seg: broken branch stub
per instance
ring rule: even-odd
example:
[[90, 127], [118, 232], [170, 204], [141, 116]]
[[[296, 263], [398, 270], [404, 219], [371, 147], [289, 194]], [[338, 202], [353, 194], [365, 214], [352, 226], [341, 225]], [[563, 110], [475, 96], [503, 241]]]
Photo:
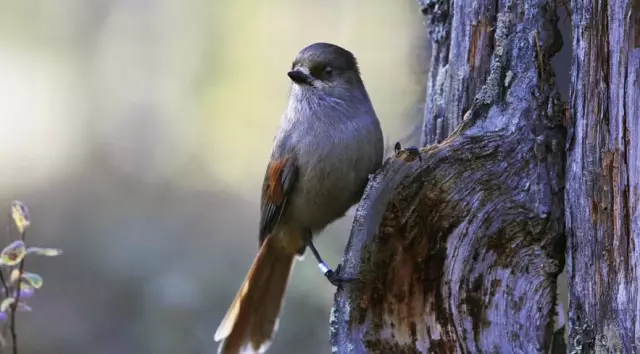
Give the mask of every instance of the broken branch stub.
[[[469, 352], [544, 353], [551, 342], [556, 298], [556, 278], [564, 266], [563, 209], [564, 154], [563, 105], [556, 90], [550, 59], [559, 49], [561, 41], [556, 26], [558, 20], [553, 2], [530, 0], [513, 6], [500, 3], [496, 19], [489, 75], [458, 128], [442, 143], [422, 149], [422, 162], [403, 151], [390, 158], [371, 180], [357, 210], [350, 238], [342, 261], [344, 276], [361, 278], [337, 291], [331, 316], [331, 341], [334, 353], [448, 353]], [[452, 13], [452, 23], [457, 23], [455, 17], [469, 14]], [[459, 6], [458, 1], [451, 1], [451, 7]]]

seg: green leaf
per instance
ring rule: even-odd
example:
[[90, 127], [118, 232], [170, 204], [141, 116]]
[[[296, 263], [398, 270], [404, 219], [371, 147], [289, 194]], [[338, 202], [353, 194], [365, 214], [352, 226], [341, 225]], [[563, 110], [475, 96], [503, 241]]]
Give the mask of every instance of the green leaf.
[[32, 310], [32, 308], [28, 305], [20, 301], [18, 304], [18, 305], [17, 311], [27, 312], [31, 312]]
[[[21, 288], [33, 288], [37, 289], [41, 287], [43, 283], [43, 280], [41, 276], [35, 273], [27, 272], [22, 272], [22, 279], [20, 283]], [[10, 278], [9, 282], [13, 284], [13, 283], [17, 283], [18, 279], [20, 276], [20, 272], [18, 268], [14, 268], [10, 274]]]
[[29, 247], [26, 251], [28, 255], [29, 254], [33, 253], [33, 254], [45, 256], [58, 256], [62, 254], [62, 249], [50, 248], [33, 247]]
[[13, 201], [11, 209], [11, 215], [14, 221], [19, 232], [22, 234], [30, 224], [30, 218], [29, 214], [28, 209], [22, 202], [18, 201]]
[[11, 271], [10, 276], [10, 280], [8, 280], [12, 283], [19, 279], [20, 271], [18, 268], [15, 268]]
[[[36, 289], [40, 289], [43, 284], [43, 280], [41, 276], [35, 273], [25, 272], [24, 272], [22, 276], [24, 282], [25, 280], [27, 284]], [[21, 284], [21, 288], [22, 286], [24, 284]]]
[[24, 242], [19, 240], [13, 242], [9, 245], [4, 248], [0, 253], [0, 265], [12, 266], [20, 263], [26, 254], [26, 250]]
[[[22, 301], [29, 298], [33, 297], [33, 296], [35, 292], [35, 288], [30, 285], [25, 283], [21, 283], [20, 286], [20, 300]], [[13, 297], [17, 298], [18, 297], [18, 293], [19, 292], [15, 291], [13, 293]]]
[[[15, 302], [15, 298], [11, 297], [7, 298], [5, 298], [0, 304], [0, 312], [4, 313], [8, 311]], [[17, 307], [17, 311], [27, 312], [31, 312], [32, 308], [28, 305], [27, 304], [20, 301]]]
[[0, 304], [0, 312], [6, 312], [11, 306], [15, 301], [16, 300], [12, 297], [8, 297], [10, 298], [5, 298]]

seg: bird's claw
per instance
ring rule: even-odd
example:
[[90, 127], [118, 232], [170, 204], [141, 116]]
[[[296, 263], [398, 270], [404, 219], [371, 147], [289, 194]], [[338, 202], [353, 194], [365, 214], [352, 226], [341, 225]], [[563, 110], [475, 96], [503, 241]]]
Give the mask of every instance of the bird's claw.
[[358, 280], [358, 278], [354, 278], [344, 277], [340, 276], [341, 267], [340, 263], [336, 268], [336, 270], [334, 271], [330, 269], [326, 272], [324, 274], [325, 276], [331, 284], [339, 288], [341, 288], [344, 283], [346, 283]]

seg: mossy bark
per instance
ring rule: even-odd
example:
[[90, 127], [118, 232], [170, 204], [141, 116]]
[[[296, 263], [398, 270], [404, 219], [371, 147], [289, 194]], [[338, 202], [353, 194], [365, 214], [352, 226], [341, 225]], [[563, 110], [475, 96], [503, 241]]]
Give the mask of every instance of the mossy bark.
[[381, 170], [372, 177], [358, 209], [342, 263], [344, 276], [361, 278], [337, 291], [331, 317], [331, 340], [334, 353], [545, 353], [551, 344], [556, 297], [556, 279], [564, 265], [564, 185], [566, 108], [557, 92], [550, 60], [562, 45], [554, 1], [506, 1], [424, 0], [421, 4], [434, 45], [429, 79], [421, 159], [404, 150], [387, 160]]

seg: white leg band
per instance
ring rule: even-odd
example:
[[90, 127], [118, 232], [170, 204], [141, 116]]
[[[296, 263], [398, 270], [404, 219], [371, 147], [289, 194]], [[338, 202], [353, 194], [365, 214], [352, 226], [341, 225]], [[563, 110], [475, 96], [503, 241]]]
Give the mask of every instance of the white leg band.
[[325, 263], [319, 263], [318, 266], [322, 272], [323, 274], [327, 273], [330, 269]]

